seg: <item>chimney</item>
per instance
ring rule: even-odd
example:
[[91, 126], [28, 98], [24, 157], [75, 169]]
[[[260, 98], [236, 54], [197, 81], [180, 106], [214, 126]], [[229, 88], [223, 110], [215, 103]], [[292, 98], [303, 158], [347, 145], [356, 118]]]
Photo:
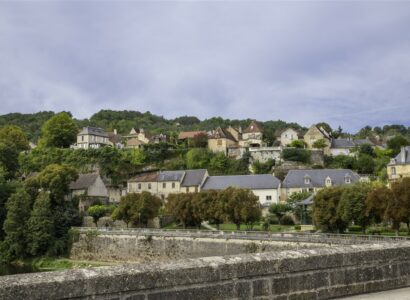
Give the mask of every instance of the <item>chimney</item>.
[[406, 149], [405, 147], [401, 147], [400, 157], [401, 159], [400, 158], [401, 163], [405, 163], [406, 161]]

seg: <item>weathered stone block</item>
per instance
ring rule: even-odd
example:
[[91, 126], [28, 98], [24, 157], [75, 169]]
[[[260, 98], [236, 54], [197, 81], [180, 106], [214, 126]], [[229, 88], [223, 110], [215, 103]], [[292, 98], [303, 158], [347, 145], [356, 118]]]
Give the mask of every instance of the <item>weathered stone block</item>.
[[270, 281], [268, 280], [256, 280], [252, 282], [253, 288], [253, 296], [267, 296], [271, 294], [270, 287]]

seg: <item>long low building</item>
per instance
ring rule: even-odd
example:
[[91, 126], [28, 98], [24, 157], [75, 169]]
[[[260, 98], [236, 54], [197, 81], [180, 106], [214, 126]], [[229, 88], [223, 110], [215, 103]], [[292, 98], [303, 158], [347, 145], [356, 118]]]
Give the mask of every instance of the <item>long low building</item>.
[[326, 187], [351, 184], [360, 180], [360, 176], [355, 172], [349, 169], [307, 169], [305, 170], [290, 170], [282, 183], [281, 192], [281, 201], [286, 201], [287, 198], [294, 193], [303, 192], [310, 192], [314, 193]]
[[202, 187], [202, 190], [222, 190], [231, 187], [243, 188], [250, 189], [259, 199], [261, 205], [266, 206], [279, 202], [280, 180], [270, 174], [261, 174], [259, 175], [241, 175], [219, 176], [211, 176], [207, 177]]

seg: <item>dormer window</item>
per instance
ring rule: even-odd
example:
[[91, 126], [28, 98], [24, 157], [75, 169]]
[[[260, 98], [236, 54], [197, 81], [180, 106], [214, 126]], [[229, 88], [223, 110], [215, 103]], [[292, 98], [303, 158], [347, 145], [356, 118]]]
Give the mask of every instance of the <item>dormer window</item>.
[[396, 162], [395, 158], [392, 158], [390, 161], [391, 164], [395, 164]]
[[330, 177], [329, 176], [325, 179], [325, 183], [326, 187], [328, 187], [332, 185], [332, 181]]
[[344, 180], [346, 184], [350, 184], [351, 183], [351, 179], [350, 175], [346, 174]]
[[307, 175], [305, 175], [304, 180], [305, 185], [306, 184], [310, 184], [311, 182], [311, 178]]

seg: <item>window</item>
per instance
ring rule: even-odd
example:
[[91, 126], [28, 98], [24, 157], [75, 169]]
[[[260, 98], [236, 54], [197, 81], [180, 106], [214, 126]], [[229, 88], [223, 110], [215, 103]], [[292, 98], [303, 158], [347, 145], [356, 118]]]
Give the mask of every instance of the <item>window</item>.
[[151, 183], [148, 184], [148, 189], [151, 189]]
[[81, 136], [81, 140], [84, 141], [84, 136]]
[[304, 183], [306, 184], [310, 184], [311, 182], [311, 180], [309, 176], [307, 174], [304, 178]]
[[175, 183], [173, 181], [172, 186], [173, 190], [175, 187]]
[[349, 176], [345, 176], [345, 183], [347, 184], [351, 183], [351, 177]]
[[138, 187], [138, 189], [141, 189], [141, 184], [139, 182]]
[[271, 201], [272, 200], [272, 196], [271, 195], [267, 195], [266, 198], [267, 201]]
[[163, 189], [167, 188], [166, 187], [166, 185], [165, 181], [162, 185]]
[[394, 167], [391, 168], [391, 173], [392, 175], [396, 175], [396, 168]]

